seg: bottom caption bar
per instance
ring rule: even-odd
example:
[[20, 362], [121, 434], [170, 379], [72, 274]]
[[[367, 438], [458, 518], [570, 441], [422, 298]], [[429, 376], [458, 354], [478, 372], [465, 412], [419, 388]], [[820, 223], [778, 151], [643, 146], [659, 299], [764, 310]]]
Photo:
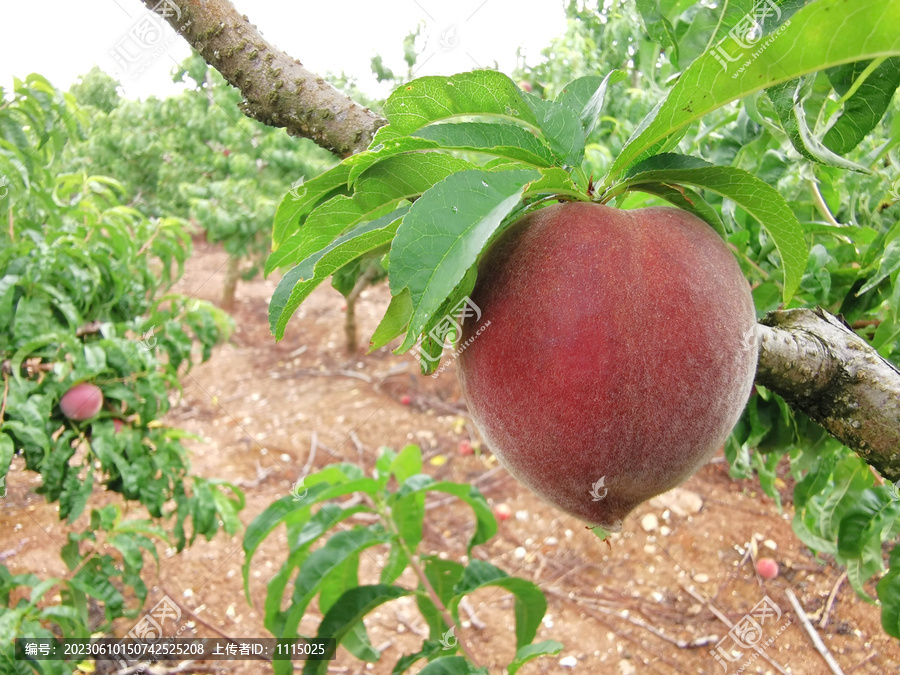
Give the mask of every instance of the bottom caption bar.
[[334, 660], [337, 642], [334, 638], [281, 640], [273, 638], [231, 639], [221, 638], [94, 638], [88, 639], [16, 638], [16, 660], [59, 660], [82, 659], [108, 660], [214, 660]]

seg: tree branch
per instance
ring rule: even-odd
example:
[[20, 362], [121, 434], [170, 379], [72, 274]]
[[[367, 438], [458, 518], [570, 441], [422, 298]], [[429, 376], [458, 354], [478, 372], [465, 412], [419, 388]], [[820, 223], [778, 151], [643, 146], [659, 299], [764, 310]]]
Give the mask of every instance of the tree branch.
[[241, 109], [249, 116], [272, 127], [284, 127], [291, 135], [304, 137], [343, 158], [366, 149], [376, 129], [385, 124], [383, 119], [340, 92], [285, 53], [264, 39], [259, 31], [226, 0], [142, 0], [145, 6], [159, 14], [231, 84], [240, 90], [244, 98]]
[[823, 310], [793, 309], [772, 312], [763, 319], [759, 328], [760, 353], [756, 381], [784, 398], [789, 405], [803, 412], [892, 481], [900, 480], [900, 371], [885, 359], [863, 339], [837, 318]]

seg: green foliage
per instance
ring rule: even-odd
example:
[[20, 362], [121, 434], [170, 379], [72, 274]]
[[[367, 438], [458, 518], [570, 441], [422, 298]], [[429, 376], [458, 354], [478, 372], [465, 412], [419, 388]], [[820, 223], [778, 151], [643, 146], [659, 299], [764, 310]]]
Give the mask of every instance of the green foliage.
[[[416, 79], [397, 88], [384, 105], [386, 120], [367, 151], [347, 159], [283, 201], [277, 211], [270, 268], [290, 268], [270, 308], [271, 328], [279, 339], [301, 299], [331, 271], [318, 263], [327, 247], [342, 247], [369, 223], [412, 201], [405, 214], [395, 213], [377, 246], [359, 254], [384, 257], [393, 298], [371, 342], [374, 349], [400, 338], [399, 354], [418, 344], [424, 373], [438, 368], [446, 320], [475, 284], [478, 260], [496, 236], [528, 212], [559, 200], [607, 202], [630, 209], [669, 203], [692, 212], [708, 222], [730, 243], [750, 283], [759, 315], [781, 307], [822, 306], [858, 328], [885, 358], [895, 358], [900, 345], [900, 157], [900, 116], [893, 102], [898, 83], [900, 0], [864, 0], [849, 10], [841, 0], [774, 3], [744, 1], [721, 3], [638, 1], [595, 11], [577, 2], [569, 3], [569, 30], [545, 52], [546, 62], [516, 73], [532, 84], [535, 94], [525, 93], [503, 74], [487, 71]], [[735, 478], [757, 475], [765, 492], [778, 501], [779, 468], [786, 454], [796, 481], [794, 530], [805, 543], [844, 565], [857, 592], [885, 567], [884, 543], [897, 537], [900, 517], [895, 487], [878, 483], [862, 460], [776, 396], [760, 387], [725, 447]], [[894, 632], [899, 607], [894, 566], [878, 587], [885, 624]], [[384, 169], [410, 155], [417, 161], [396, 178]]]
[[[546, 600], [536, 585], [512, 576], [481, 560], [470, 558], [467, 565], [433, 556], [420, 556], [416, 552], [423, 535], [426, 496], [430, 491], [453, 495], [471, 507], [476, 523], [466, 551], [489, 540], [497, 532], [497, 523], [485, 499], [477, 489], [467, 485], [437, 481], [422, 472], [421, 451], [411, 444], [398, 452], [383, 448], [371, 477], [366, 477], [358, 466], [345, 463], [331, 465], [298, 481], [291, 494], [272, 504], [251, 523], [244, 537], [244, 579], [249, 601], [249, 573], [255, 553], [268, 536], [282, 523], [287, 527], [289, 548], [285, 562], [269, 583], [265, 605], [265, 626], [274, 636], [286, 640], [299, 637], [298, 624], [317, 595], [322, 618], [315, 638], [332, 638], [362, 660], [375, 661], [381, 656], [369, 642], [362, 618], [382, 603], [412, 594], [431, 632], [420, 652], [402, 658], [392, 672], [402, 674], [423, 658], [430, 664], [420, 672], [466, 673], [487, 672], [473, 669], [464, 658], [452, 656], [460, 649], [455, 631], [459, 629], [458, 605], [465, 596], [484, 587], [498, 587], [515, 595], [516, 653], [509, 672], [540, 655], [557, 653], [563, 646], [553, 641], [531, 644], [546, 612]], [[361, 554], [373, 547], [389, 547], [379, 584], [359, 586], [358, 573]], [[410, 565], [420, 581], [415, 589], [397, 585], [397, 580]], [[375, 522], [369, 525], [350, 525], [346, 522], [358, 514], [368, 514]], [[326, 661], [307, 663], [303, 673], [325, 673]], [[361, 504], [345, 507], [335, 502], [336, 498], [362, 496]], [[275, 673], [291, 673], [291, 663], [274, 661]], [[293, 578], [294, 590], [289, 603], [284, 604], [286, 589]]]
[[145, 213], [154, 217], [179, 217], [205, 230], [209, 242], [221, 244], [235, 261], [241, 261], [241, 275], [250, 279], [261, 269], [271, 234], [271, 214], [286, 185], [311, 178], [334, 163], [334, 157], [309, 142], [290, 138], [284, 130], [269, 127], [245, 116], [239, 108], [241, 95], [195, 53], [178, 68], [174, 78], [190, 86], [183, 94], [163, 100], [129, 101], [113, 96], [117, 83], [101, 73], [92, 71], [71, 89], [78, 101], [90, 105], [87, 142], [71, 148], [64, 161], [69, 170], [105, 174], [116, 178], [131, 189], [128, 196]]
[[[208, 303], [166, 292], [180, 277], [192, 245], [183, 220], [167, 217], [148, 219], [141, 211], [124, 203], [127, 188], [117, 180], [100, 175], [60, 172], [68, 144], [78, 142], [86, 117], [71, 96], [62, 96], [45, 79], [32, 75], [24, 82], [16, 81], [13, 95], [0, 104], [0, 172], [9, 172], [0, 211], [5, 226], [0, 233], [0, 481], [4, 480], [16, 456], [42, 479], [36, 491], [58, 505], [60, 516], [74, 526], [84, 513], [96, 485], [144, 507], [151, 518], [125, 520], [117, 503], [89, 510], [87, 527], [70, 533], [60, 553], [71, 574], [63, 579], [40, 579], [34, 575], [12, 576], [0, 565], [0, 621], [4, 635], [87, 637], [96, 630], [108, 630], [116, 618], [136, 615], [148, 594], [141, 576], [146, 552], [156, 559], [158, 543], [180, 550], [199, 535], [210, 539], [221, 527], [233, 535], [239, 527], [237, 513], [243, 506], [243, 494], [231, 484], [190, 476], [185, 432], [159, 423], [180, 386], [177, 378], [193, 365], [195, 347], [205, 361], [233, 329], [229, 317]], [[59, 400], [74, 384], [88, 381], [100, 387], [105, 401], [98, 415], [85, 421], [72, 421], [61, 412]], [[98, 72], [84, 77], [85, 97], [109, 90]], [[71, 664], [41, 662], [41, 672], [70, 672]], [[89, 621], [88, 606], [95, 603], [104, 610], [102, 621]], [[12, 659], [11, 642], [0, 644], [0, 663]]]

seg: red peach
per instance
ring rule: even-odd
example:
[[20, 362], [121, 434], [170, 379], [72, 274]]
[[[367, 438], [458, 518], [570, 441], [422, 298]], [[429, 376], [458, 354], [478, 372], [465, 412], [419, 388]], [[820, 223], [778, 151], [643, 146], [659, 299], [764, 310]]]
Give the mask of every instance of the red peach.
[[773, 579], [779, 575], [779, 566], [777, 562], [770, 558], [760, 558], [756, 564], [757, 573], [764, 579], [769, 580]]
[[[684, 482], [721, 448], [745, 406], [755, 376], [757, 356], [755, 331], [756, 315], [750, 288], [728, 246], [708, 224], [686, 211], [665, 207], [622, 210], [602, 205], [577, 202], [544, 207], [511, 226], [485, 254], [471, 298], [491, 327], [480, 332], [482, 322], [464, 322], [461, 343], [470, 345], [459, 355], [459, 379], [473, 419], [488, 447], [517, 479], [547, 501], [593, 525], [618, 532], [626, 515], [641, 503]], [[600, 479], [605, 483], [602, 499], [592, 491]]]
[[82, 421], [93, 418], [100, 410], [104, 400], [102, 392], [96, 385], [89, 383], [80, 383], [69, 389], [61, 398], [59, 403], [62, 413], [71, 420]]

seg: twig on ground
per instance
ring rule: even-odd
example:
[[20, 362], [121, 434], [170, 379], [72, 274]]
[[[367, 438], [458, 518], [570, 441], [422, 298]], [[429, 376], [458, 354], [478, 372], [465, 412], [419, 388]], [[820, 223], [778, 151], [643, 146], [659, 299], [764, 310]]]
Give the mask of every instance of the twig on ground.
[[[698, 593], [693, 587], [681, 585], [684, 590], [702, 604], [707, 607], [716, 618], [727, 626], [730, 630], [735, 625], [717, 608], [708, 600]], [[783, 667], [761, 650], [757, 649], [757, 653], [780, 673], [783, 675], [788, 675]]]
[[316, 431], [314, 430], [311, 435], [310, 448], [310, 452], [306, 462], [302, 468], [300, 476], [307, 476], [313, 464], [319, 444], [318, 443], [318, 436]]
[[845, 570], [840, 576], [834, 586], [830, 594], [823, 613], [819, 626], [821, 628], [825, 627], [829, 618], [831, 610], [837, 596], [840, 587], [842, 583], [847, 577], [847, 574]]
[[463, 597], [459, 604], [459, 608], [466, 612], [473, 627], [479, 630], [482, 630], [487, 626], [476, 614], [475, 610], [472, 606], [467, 597]]
[[793, 607], [794, 611], [810, 638], [815, 648], [825, 661], [834, 675], [844, 675], [840, 667], [823, 642], [807, 616], [801, 604], [792, 590], [788, 587], [785, 591], [789, 601]]
[[278, 472], [280, 469], [276, 466], [269, 467], [263, 469], [258, 459], [256, 461], [256, 478], [251, 480], [247, 479], [238, 479], [233, 481], [236, 486], [247, 488], [256, 488], [272, 474]]
[[355, 447], [357, 451], [358, 459], [360, 466], [364, 466], [364, 446], [355, 431], [356, 430], [352, 430], [349, 435], [349, 436]]

